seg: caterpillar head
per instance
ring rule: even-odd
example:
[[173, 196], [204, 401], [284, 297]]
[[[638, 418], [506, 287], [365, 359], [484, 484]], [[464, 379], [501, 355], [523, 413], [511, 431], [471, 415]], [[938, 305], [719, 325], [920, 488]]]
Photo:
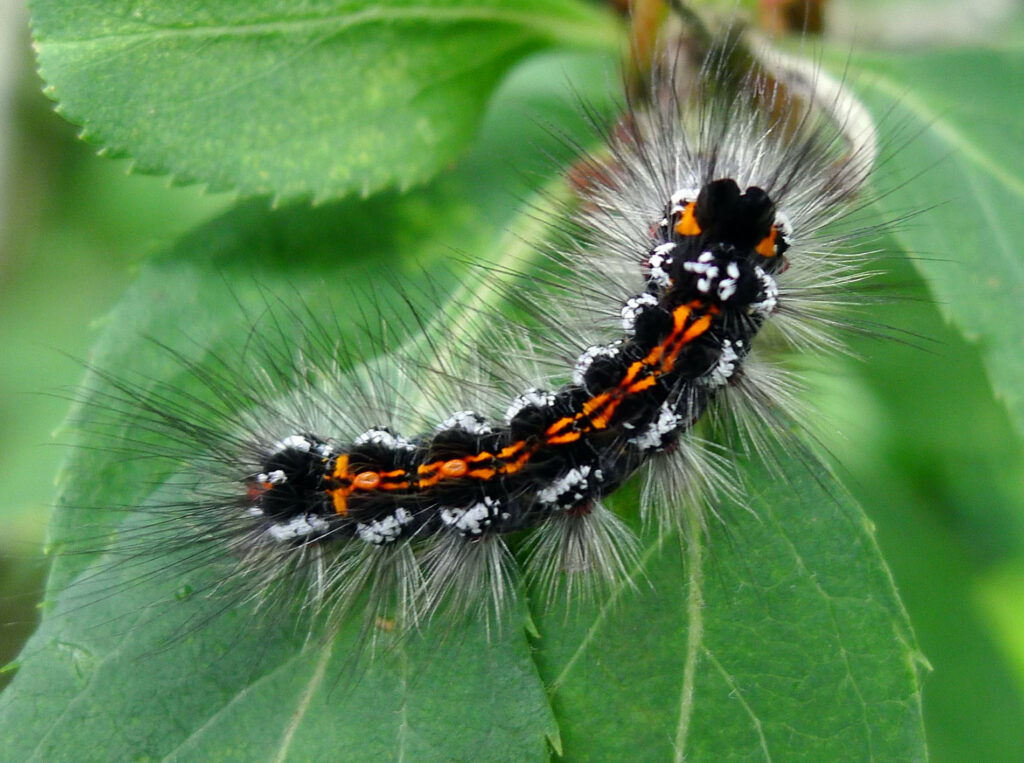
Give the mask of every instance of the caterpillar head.
[[695, 301], [723, 308], [749, 309], [763, 303], [771, 290], [766, 280], [786, 269], [787, 263], [784, 254], [788, 247], [789, 224], [776, 210], [775, 204], [763, 189], [752, 185], [743, 192], [732, 178], [722, 178], [707, 183], [697, 192], [682, 190], [672, 195], [665, 217], [657, 229], [658, 242], [647, 262], [647, 278], [652, 287], [670, 296], [672, 302], [682, 304]]

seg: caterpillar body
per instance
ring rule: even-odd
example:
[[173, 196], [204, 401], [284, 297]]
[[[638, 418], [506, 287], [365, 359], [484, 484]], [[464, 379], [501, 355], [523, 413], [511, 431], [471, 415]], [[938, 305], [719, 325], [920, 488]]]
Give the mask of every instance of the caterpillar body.
[[[261, 603], [300, 595], [305, 607], [343, 619], [368, 594], [367, 621], [413, 628], [444, 607], [460, 613], [505, 610], [520, 572], [511, 536], [525, 532], [522, 573], [554, 592], [564, 578], [570, 589], [625, 579], [636, 552], [633, 532], [601, 502], [639, 471], [648, 473], [641, 512], [667, 527], [687, 522], [679, 501], [713, 501], [717, 491], [730, 489], [720, 458], [704, 447], [693, 426], [710, 414], [769, 431], [750, 435], [765, 457], [775, 457], [772, 436], [792, 414], [794, 390], [786, 373], [756, 357], [755, 341], [770, 323], [791, 345], [835, 348], [833, 312], [849, 303], [849, 289], [864, 275], [862, 255], [844, 253], [844, 237], [821, 230], [847, 213], [873, 162], [873, 143], [855, 106], [823, 75], [814, 76], [810, 99], [828, 92], [821, 104], [802, 102], [793, 94], [799, 78], [750, 72], [734, 92], [701, 87], [691, 99], [680, 95], [673, 64], [656, 69], [649, 104], [638, 106], [608, 137], [608, 155], [589, 159], [580, 201], [568, 215], [573, 242], [549, 252], [545, 277], [521, 277], [505, 296], [531, 313], [522, 323], [485, 311], [490, 347], [475, 338], [431, 339], [416, 353], [393, 352], [385, 371], [332, 342], [329, 321], [318, 324], [312, 310], [285, 312], [313, 324], [301, 346], [266, 347], [267, 339], [218, 373], [181, 361], [209, 395], [193, 397], [166, 385], [140, 398], [131, 382], [100, 372], [118, 390], [109, 406], [161, 440], [155, 454], [186, 466], [172, 482], [175, 499], [143, 509], [156, 519], [136, 530], [130, 548], [140, 555], [182, 549], [188, 562], [227, 565], [214, 588]], [[725, 58], [719, 53], [703, 66], [704, 81], [715, 81]]]
[[[356, 543], [380, 549], [437, 537], [447, 557], [451, 544], [484, 548], [505, 534], [550, 525], [556, 513], [586, 523], [598, 500], [616, 489], [654, 454], [671, 450], [743, 364], [755, 335], [777, 307], [778, 289], [774, 276], [785, 267], [786, 229], [767, 193], [755, 186], [742, 191], [732, 178], [713, 179], [698, 190], [679, 190], [667, 199], [650, 247], [640, 259], [646, 288], [620, 305], [623, 338], [587, 347], [575, 362], [569, 382], [553, 390], [530, 388], [510, 400], [501, 422], [471, 410], [456, 411], [430, 431], [409, 437], [386, 426], [372, 427], [347, 443], [322, 432], [300, 431], [273, 443], [253, 473], [244, 477], [251, 519], [266, 542], [288, 546], [327, 543]], [[576, 549], [583, 557], [576, 562], [558, 561], [561, 568], [586, 567], [594, 549]], [[439, 565], [445, 577], [458, 574], [442, 561]]]

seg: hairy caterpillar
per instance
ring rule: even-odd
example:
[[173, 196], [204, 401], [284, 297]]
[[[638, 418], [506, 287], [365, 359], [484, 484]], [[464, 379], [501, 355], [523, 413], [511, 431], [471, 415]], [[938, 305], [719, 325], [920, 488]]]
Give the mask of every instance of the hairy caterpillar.
[[[416, 626], [441, 606], [501, 611], [514, 586], [517, 564], [505, 536], [527, 532], [524, 570], [552, 592], [564, 575], [572, 586], [625, 579], [635, 553], [632, 533], [601, 502], [641, 468], [648, 473], [641, 512], [666, 528], [683, 524], [678, 498], [705, 501], [727, 480], [691, 430], [708, 412], [774, 430], [789, 414], [794, 393], [784, 373], [749, 358], [763, 325], [773, 322], [792, 345], [830, 347], [831, 301], [863, 276], [858, 259], [838, 252], [839, 239], [821, 239], [821, 228], [843, 215], [871, 169], [874, 147], [869, 124], [822, 74], [809, 84], [753, 70], [731, 88], [715, 89], [725, 74], [725, 56], [716, 52], [705, 63], [693, 99], [681, 97], [671, 61], [655, 70], [650, 97], [609, 138], [609, 157], [591, 160], [578, 209], [568, 212], [575, 237], [570, 245], [550, 252], [544, 275], [514, 282], [505, 296], [531, 315], [520, 325], [476, 305], [487, 335], [453, 338], [441, 319], [423, 325], [425, 340], [417, 350], [389, 348], [392, 357], [367, 368], [362, 357], [332, 340], [332, 326], [309, 308], [285, 308], [260, 325], [248, 355], [225, 360], [217, 373], [180, 361], [210, 394], [203, 400], [161, 385], [138, 401], [133, 384], [100, 371], [118, 390], [107, 403], [161, 440], [150, 453], [188, 466], [173, 481], [176, 500], [144, 509], [156, 519], [139, 528], [131, 548], [186, 549], [189, 563], [226, 558], [224, 590], [263, 602], [300, 589], [307, 605], [343, 619], [363, 594], [371, 592], [368, 622], [397, 621], [403, 629]], [[304, 344], [273, 343], [276, 319], [306, 323]], [[816, 110], [793, 95], [801, 83], [806, 94], [827, 98]], [[765, 452], [777, 445], [768, 438], [756, 441]]]

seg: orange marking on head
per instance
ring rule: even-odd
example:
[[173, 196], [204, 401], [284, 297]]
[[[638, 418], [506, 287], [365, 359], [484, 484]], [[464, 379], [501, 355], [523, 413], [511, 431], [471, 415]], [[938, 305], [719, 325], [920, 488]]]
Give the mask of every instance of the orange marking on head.
[[251, 482], [246, 484], [246, 497], [249, 502], [254, 502], [263, 495], [262, 494], [271, 488], [271, 483], [267, 482]]
[[775, 256], [776, 252], [776, 247], [777, 229], [775, 225], [772, 225], [769, 235], [762, 239], [755, 248], [756, 252], [767, 258]]
[[371, 490], [375, 489], [380, 485], [381, 479], [380, 473], [372, 471], [364, 471], [356, 475], [353, 479], [352, 484], [353, 488], [363, 490]]
[[701, 234], [701, 229], [694, 216], [695, 202], [691, 202], [687, 204], [679, 221], [674, 228], [679, 235], [688, 236], [696, 236]]
[[465, 476], [468, 471], [468, 466], [465, 460], [459, 459], [453, 459], [443, 463], [440, 472], [443, 478], [457, 478]]

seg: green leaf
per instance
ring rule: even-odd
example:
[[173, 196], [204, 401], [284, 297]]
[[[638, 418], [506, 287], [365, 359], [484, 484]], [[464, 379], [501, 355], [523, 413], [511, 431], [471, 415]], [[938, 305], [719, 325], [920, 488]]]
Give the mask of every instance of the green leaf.
[[1008, 408], [1018, 433], [1024, 434], [1024, 324], [1017, 318], [1024, 295], [1024, 263], [1020, 243], [1024, 238], [1024, 131], [1024, 103], [1019, 96], [1024, 78], [1024, 49], [1019, 46], [1002, 50], [953, 50], [911, 55], [890, 54], [857, 59], [857, 66], [865, 72], [854, 80], [854, 86], [876, 110], [893, 136], [880, 171], [891, 185], [902, 183], [883, 195], [879, 204], [890, 219], [914, 213], [893, 232], [929, 283], [946, 318], [981, 349], [992, 386]]
[[138, 172], [172, 175], [177, 183], [205, 182], [213, 189], [237, 189], [244, 194], [268, 194], [280, 199], [302, 196], [324, 200], [356, 192], [365, 195], [387, 187], [405, 188], [428, 179], [469, 146], [495, 85], [515, 63], [536, 50], [560, 45], [616, 51], [621, 34], [610, 17], [577, 0], [438, 0], [434, 2], [331, 0], [311, 6], [271, 0], [244, 3], [218, 2], [189, 5], [98, 0], [70, 4], [53, 0], [33, 3], [33, 25], [41, 74], [62, 115], [83, 126], [82, 137], [101, 146], [104, 153], [131, 156]]

